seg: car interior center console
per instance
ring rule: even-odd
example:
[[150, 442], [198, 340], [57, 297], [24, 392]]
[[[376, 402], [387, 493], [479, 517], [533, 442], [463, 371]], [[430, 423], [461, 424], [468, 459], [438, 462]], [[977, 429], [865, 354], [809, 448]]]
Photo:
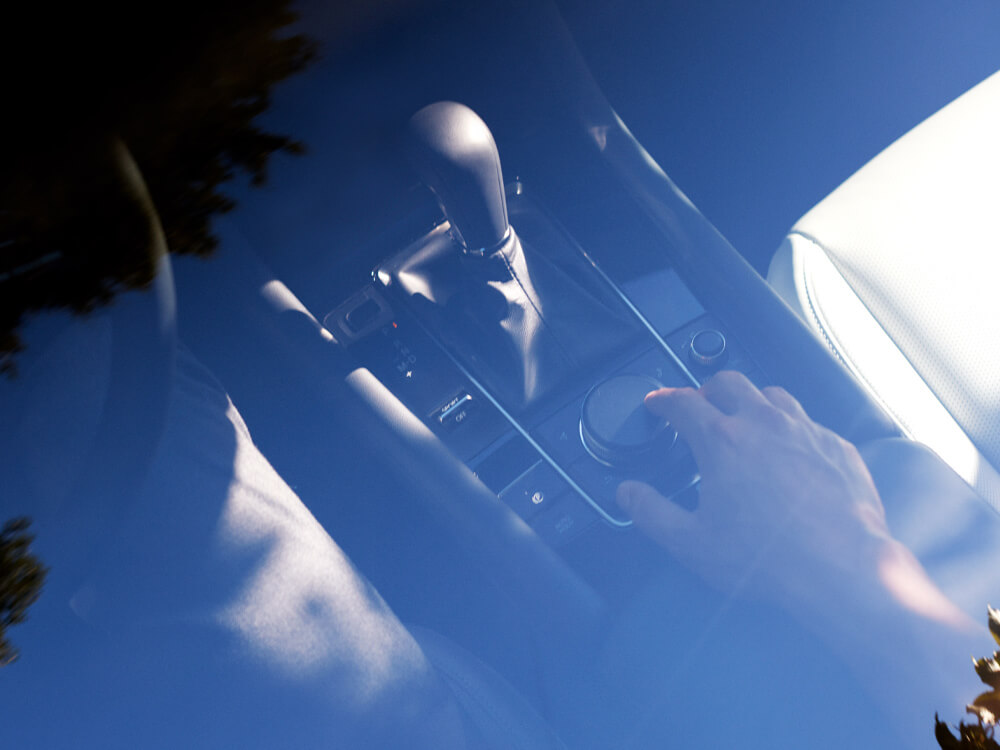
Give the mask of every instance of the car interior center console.
[[[479, 56], [503, 69], [478, 91], [428, 84], [426, 91], [399, 90], [390, 114], [398, 124], [420, 111], [409, 133], [409, 153], [426, 188], [409, 192], [416, 178], [383, 139], [359, 175], [344, 174], [342, 158], [314, 167], [286, 211], [295, 217], [267, 260], [333, 336], [304, 341], [298, 383], [315, 384], [316, 431], [300, 430], [308, 439], [336, 430], [303, 459], [293, 456], [282, 467], [326, 526], [404, 619], [436, 625], [527, 686], [551, 668], [546, 700], [586, 681], [566, 676], [634, 653], [638, 665], [684, 659], [706, 641], [691, 608], [710, 599], [704, 585], [630, 527], [614, 496], [622, 480], [640, 478], [686, 509], [698, 503], [698, 467], [670, 426], [646, 411], [642, 397], [658, 386], [697, 386], [722, 368], [740, 370], [759, 386], [778, 384], [796, 396], [814, 419], [863, 447], [890, 514], [900, 508], [904, 523], [915, 515], [910, 483], [895, 503], [884, 488], [917, 465], [929, 474], [934, 456], [916, 455], [870, 399], [658, 166], [618, 118], [555, 23], [531, 12], [529, 21], [488, 37], [511, 46]], [[449, 43], [418, 45], [421, 54], [468, 60], [476, 53], [475, 35], [435, 33]], [[358, 193], [342, 212], [362, 227], [338, 236], [342, 222], [329, 206], [334, 185]], [[426, 104], [444, 94], [473, 105], [490, 127], [464, 106]], [[560, 728], [590, 727], [575, 704]], [[289, 245], [310, 256], [312, 264], [285, 264]], [[316, 470], [310, 463], [330, 465], [328, 481], [305, 484]], [[691, 629], [664, 639], [665, 625], [683, 620]], [[240, 366], [230, 380], [258, 380], [256, 370]], [[943, 477], [925, 507], [940, 508]], [[257, 401], [284, 409], [271, 388]], [[267, 237], [251, 215], [246, 235]], [[276, 430], [275, 448], [287, 441], [288, 430]], [[532, 650], [522, 669], [514, 657]], [[282, 311], [281, 322], [304, 321]]]
[[626, 278], [613, 278], [531, 196], [530, 187], [517, 180], [504, 184], [497, 148], [487, 126], [470, 108], [442, 101], [419, 111], [410, 124], [410, 151], [417, 168], [438, 199], [443, 215], [429, 232], [377, 265], [372, 282], [327, 314], [323, 324], [511, 508], [552, 546], [561, 546], [598, 522], [619, 530], [632, 524], [614, 502], [615, 490], [624, 479], [646, 480], [671, 500], [691, 509], [697, 501], [698, 471], [688, 449], [669, 424], [646, 411], [644, 394], [664, 386], [694, 386], [722, 367], [743, 371], [760, 387], [767, 378], [730, 331], [712, 316], [666, 263]]

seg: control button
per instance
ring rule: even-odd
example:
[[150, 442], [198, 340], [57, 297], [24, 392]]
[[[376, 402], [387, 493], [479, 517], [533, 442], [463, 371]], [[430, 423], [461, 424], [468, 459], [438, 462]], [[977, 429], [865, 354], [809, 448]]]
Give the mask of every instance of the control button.
[[457, 428], [468, 418], [478, 404], [468, 393], [462, 392], [436, 411], [436, 420], [441, 427], [449, 430]]
[[381, 297], [373, 286], [367, 285], [340, 304], [323, 318], [323, 326], [343, 345], [349, 345], [361, 340], [381, 327], [390, 324], [393, 313], [387, 301]]
[[584, 399], [580, 420], [580, 436], [588, 453], [603, 464], [623, 468], [642, 466], [652, 453], [664, 455], [676, 438], [676, 434], [665, 420], [652, 414], [645, 408], [644, 398], [647, 393], [662, 387], [661, 383], [649, 376], [634, 374], [625, 374], [612, 377], [594, 386]]
[[543, 446], [558, 464], [565, 466], [586, 453], [579, 437], [579, 427], [581, 400], [577, 399], [541, 424], [533, 431]]
[[703, 329], [692, 334], [689, 341], [688, 351], [692, 360], [701, 366], [720, 366], [726, 357], [727, 351], [726, 339], [722, 332], [716, 329]]
[[551, 466], [543, 461], [539, 461], [506, 488], [500, 492], [500, 498], [523, 519], [529, 520], [542, 511], [555, 505], [558, 498], [570, 491], [569, 487]]
[[565, 501], [539, 515], [532, 521], [531, 526], [542, 540], [555, 548], [569, 542], [595, 523], [598, 517], [594, 511], [580, 498], [574, 495], [570, 497]]
[[[745, 372], [754, 367], [754, 363], [747, 352], [743, 350], [738, 341], [712, 316], [707, 315], [671, 334], [667, 339], [667, 343], [683, 356], [692, 372], [698, 379], [703, 379], [718, 369], [726, 368]], [[724, 350], [718, 358], [707, 365], [698, 360], [691, 347], [695, 337], [703, 332], [714, 332], [722, 337], [725, 342]], [[699, 354], [711, 356], [718, 351], [718, 339], [715, 340], [715, 347], [711, 345], [715, 335], [711, 337], [699, 337], [695, 345]]]

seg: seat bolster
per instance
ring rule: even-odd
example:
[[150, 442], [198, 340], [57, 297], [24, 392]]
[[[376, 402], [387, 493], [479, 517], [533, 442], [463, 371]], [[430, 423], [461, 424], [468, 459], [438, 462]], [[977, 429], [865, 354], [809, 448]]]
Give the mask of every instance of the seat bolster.
[[798, 221], [770, 266], [769, 281], [896, 420], [907, 435], [931, 447], [983, 495], [1000, 504], [995, 467], [1000, 465], [1000, 300], [997, 290], [1000, 258], [1000, 72], [982, 82], [896, 141], [841, 185]]
[[768, 281], [779, 295], [863, 385], [886, 412], [892, 416], [906, 436], [928, 446], [995, 507], [1000, 509], [1000, 476], [976, 447], [838, 271], [823, 248], [813, 240], [793, 231], [782, 244], [772, 260], [768, 273]]

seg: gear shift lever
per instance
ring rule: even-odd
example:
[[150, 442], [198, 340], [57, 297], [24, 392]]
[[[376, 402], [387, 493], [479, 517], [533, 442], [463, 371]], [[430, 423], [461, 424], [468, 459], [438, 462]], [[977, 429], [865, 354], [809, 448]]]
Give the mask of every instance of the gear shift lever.
[[[410, 119], [408, 152], [425, 183], [431, 188], [451, 226], [451, 233], [435, 230], [391, 262], [392, 288], [406, 295], [408, 304], [442, 343], [500, 401], [515, 412], [540, 402], [553, 390], [626, 345], [637, 330], [623, 305], [598, 281], [563, 232], [540, 214], [522, 226], [523, 237], [511, 228], [497, 147], [487, 126], [469, 107], [453, 102], [439, 102], [423, 108]], [[523, 203], [512, 205], [518, 222], [526, 210]]]
[[509, 223], [500, 162], [496, 144], [488, 127], [474, 111], [462, 104], [445, 101], [426, 106], [411, 117], [408, 142], [411, 157], [424, 182], [431, 188], [450, 223], [456, 239], [466, 253], [483, 256], [494, 252], [510, 237], [511, 229]]

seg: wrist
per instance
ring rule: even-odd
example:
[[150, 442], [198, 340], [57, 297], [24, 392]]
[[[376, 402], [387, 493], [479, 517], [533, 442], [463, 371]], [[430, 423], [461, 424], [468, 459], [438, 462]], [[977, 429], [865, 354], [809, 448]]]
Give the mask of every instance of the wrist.
[[978, 630], [976, 624], [941, 592], [909, 549], [894, 539], [887, 539], [879, 551], [877, 561], [877, 579], [896, 605], [914, 615], [959, 630]]

